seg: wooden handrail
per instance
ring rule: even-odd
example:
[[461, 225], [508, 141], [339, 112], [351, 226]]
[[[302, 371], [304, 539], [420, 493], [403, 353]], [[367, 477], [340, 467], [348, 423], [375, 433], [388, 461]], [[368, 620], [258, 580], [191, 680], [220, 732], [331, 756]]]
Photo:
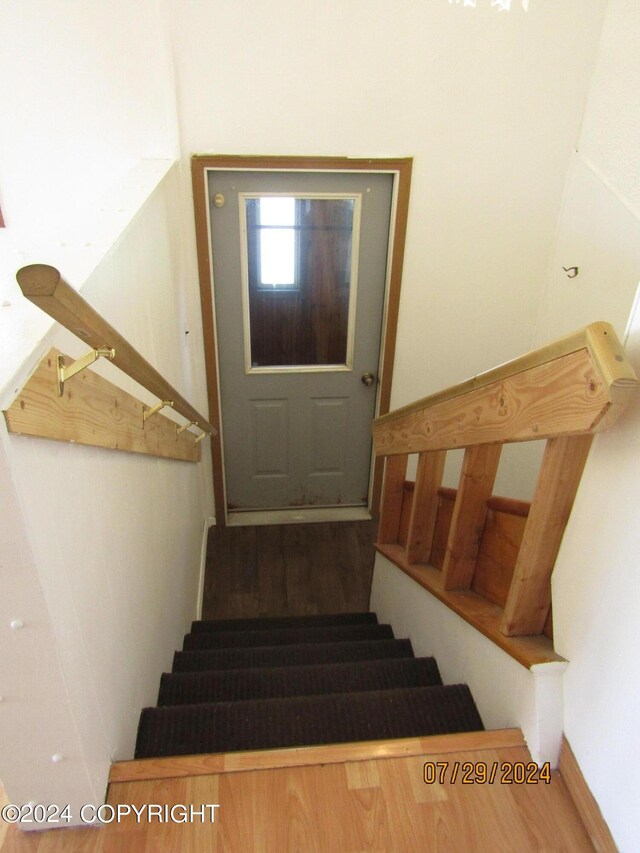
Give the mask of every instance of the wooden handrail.
[[172, 401], [174, 410], [207, 434], [216, 434], [215, 427], [167, 382], [161, 374], [140, 355], [122, 335], [118, 332], [64, 280], [58, 270], [48, 264], [34, 264], [23, 267], [17, 272], [16, 277], [23, 294], [30, 301], [94, 349], [107, 348], [116, 350], [112, 360], [115, 365], [162, 401]]
[[373, 426], [375, 454], [383, 456], [432, 450], [447, 450], [481, 444], [513, 442], [596, 432], [609, 427], [621, 412], [639, 383], [612, 326], [599, 321], [571, 335], [456, 385], [377, 418]]
[[[594, 433], [610, 428], [640, 386], [611, 325], [597, 322], [576, 333], [494, 369], [374, 420], [373, 430], [375, 454], [387, 458], [376, 549], [524, 665], [556, 658], [543, 632], [551, 603], [551, 576]], [[526, 520], [504, 608], [498, 608], [472, 591], [479, 550], [503, 443], [547, 439], [533, 499]], [[430, 564], [446, 451], [464, 448], [465, 452], [441, 569]], [[408, 455], [418, 454], [417, 473], [406, 531], [401, 531]]]

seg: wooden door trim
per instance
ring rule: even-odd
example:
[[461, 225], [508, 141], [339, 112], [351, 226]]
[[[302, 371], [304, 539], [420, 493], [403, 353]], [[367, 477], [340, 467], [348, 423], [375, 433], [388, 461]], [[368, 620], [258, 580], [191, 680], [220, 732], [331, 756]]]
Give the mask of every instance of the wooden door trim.
[[[216, 524], [226, 526], [227, 514], [217, 348], [208, 211], [206, 172], [211, 169], [230, 170], [288, 171], [375, 172], [394, 174], [394, 203], [391, 222], [392, 248], [381, 340], [382, 352], [379, 377], [380, 383], [376, 415], [383, 415], [389, 411], [405, 245], [413, 158], [374, 158], [278, 156], [209, 155], [193, 155], [191, 163], [198, 267], [202, 312], [204, 347], [210, 422], [218, 429], [211, 441]], [[369, 499], [370, 511], [377, 516], [382, 486], [383, 460], [379, 457], [374, 464]]]

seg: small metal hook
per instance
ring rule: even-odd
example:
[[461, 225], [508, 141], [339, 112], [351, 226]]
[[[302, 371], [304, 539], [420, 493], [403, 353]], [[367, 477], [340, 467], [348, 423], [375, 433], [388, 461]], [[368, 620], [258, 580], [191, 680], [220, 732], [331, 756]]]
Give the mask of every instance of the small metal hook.
[[568, 277], [570, 278], [574, 278], [579, 274], [579, 269], [576, 265], [572, 267], [566, 268], [567, 267], [562, 267], [562, 269], [566, 272]]

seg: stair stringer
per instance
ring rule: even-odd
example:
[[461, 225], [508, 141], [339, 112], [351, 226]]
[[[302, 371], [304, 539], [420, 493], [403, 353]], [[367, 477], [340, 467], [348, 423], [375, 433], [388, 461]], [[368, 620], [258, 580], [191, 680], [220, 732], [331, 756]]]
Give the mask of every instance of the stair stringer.
[[463, 682], [469, 685], [486, 729], [520, 728], [533, 758], [540, 764], [549, 761], [552, 767], [557, 767], [563, 731], [563, 678], [568, 662], [537, 663], [528, 670], [409, 577], [381, 554], [377, 554], [374, 569], [370, 608], [378, 614], [380, 621], [391, 625], [396, 637], [410, 638], [416, 656], [435, 656], [445, 685]]

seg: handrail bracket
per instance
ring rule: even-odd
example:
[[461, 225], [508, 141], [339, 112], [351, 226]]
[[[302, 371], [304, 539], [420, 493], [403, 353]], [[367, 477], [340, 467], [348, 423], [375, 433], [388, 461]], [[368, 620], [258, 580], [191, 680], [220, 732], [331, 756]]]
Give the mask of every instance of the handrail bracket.
[[143, 408], [143, 425], [150, 418], [155, 414], [159, 413], [163, 408], [168, 407], [174, 407], [174, 401], [161, 401], [154, 406], [150, 408]]
[[89, 351], [85, 356], [78, 359], [70, 365], [65, 366], [63, 356], [58, 356], [57, 363], [57, 386], [58, 396], [62, 397], [64, 392], [64, 383], [78, 373], [84, 370], [101, 357], [115, 359], [115, 349], [104, 347], [100, 347]]
[[188, 430], [192, 426], [198, 426], [198, 423], [195, 421], [191, 421], [186, 423], [181, 426], [176, 425], [176, 437], [180, 436], [184, 432]]
[[197, 445], [201, 441], [208, 435], [212, 435], [209, 431], [205, 429], [196, 421], [192, 421], [186, 423], [181, 426], [176, 425], [176, 438], [188, 430], [191, 426], [195, 426], [201, 430], [201, 434], [194, 438], [194, 444]]

